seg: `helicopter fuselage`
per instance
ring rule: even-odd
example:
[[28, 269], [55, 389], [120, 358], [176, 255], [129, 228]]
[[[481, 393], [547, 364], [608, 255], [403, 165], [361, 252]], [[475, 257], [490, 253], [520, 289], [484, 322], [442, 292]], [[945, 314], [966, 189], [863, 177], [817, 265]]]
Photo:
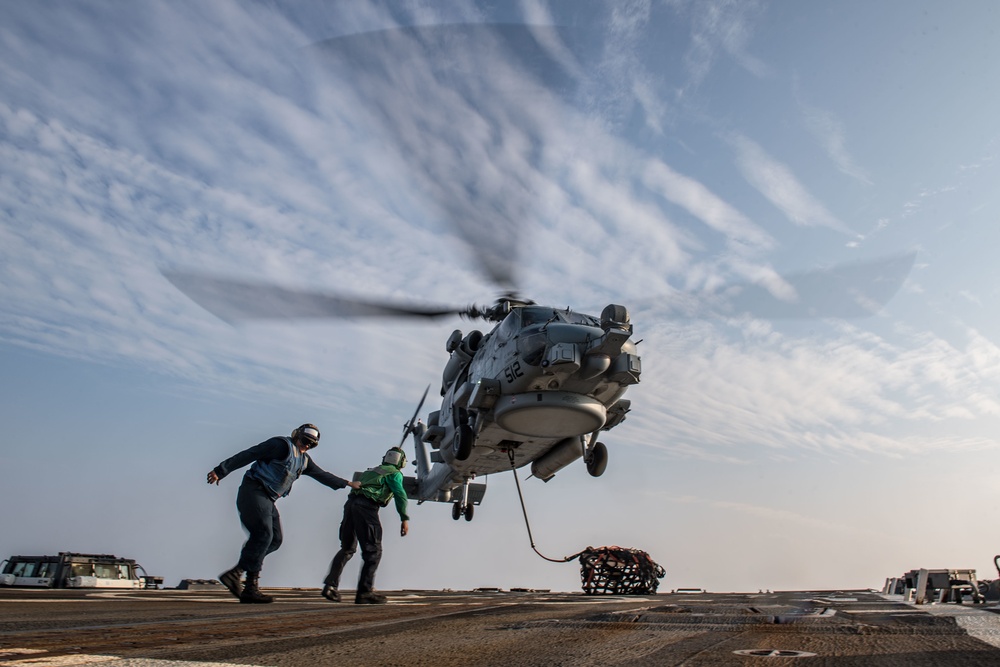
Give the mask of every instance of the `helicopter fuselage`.
[[642, 370], [625, 308], [609, 305], [600, 319], [571, 311], [531, 305], [511, 307], [505, 316], [488, 334], [454, 332], [446, 345], [451, 356], [443, 374], [441, 408], [416, 428], [417, 500], [453, 501], [452, 491], [477, 477], [531, 464], [533, 475], [547, 481], [560, 469], [593, 451], [599, 431], [611, 429], [623, 421], [630, 402], [621, 398], [629, 385], [637, 383]]

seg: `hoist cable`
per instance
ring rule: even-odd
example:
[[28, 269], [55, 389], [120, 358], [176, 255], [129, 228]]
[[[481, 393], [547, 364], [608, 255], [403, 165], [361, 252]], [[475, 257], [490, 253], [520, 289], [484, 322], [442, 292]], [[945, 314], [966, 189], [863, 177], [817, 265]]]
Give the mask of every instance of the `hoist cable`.
[[561, 559], [554, 559], [546, 556], [539, 551], [535, 544], [516, 467], [513, 449], [508, 452], [531, 548], [538, 556], [550, 562], [563, 563], [579, 558], [581, 566], [581, 577], [584, 593], [589, 595], [600, 594], [628, 595], [633, 594], [655, 594], [658, 586], [658, 580], [666, 575], [664, 569], [659, 565], [644, 551], [613, 546], [596, 548], [590, 547], [576, 554]]
[[516, 468], [513, 449], [509, 449], [508, 454], [511, 464], [511, 468], [515, 481], [528, 535], [530, 545], [537, 555], [546, 560], [551, 562], [558, 563], [568, 562], [580, 556], [582, 552], [560, 559], [554, 559], [546, 556], [539, 551], [534, 542], [519, 479]]

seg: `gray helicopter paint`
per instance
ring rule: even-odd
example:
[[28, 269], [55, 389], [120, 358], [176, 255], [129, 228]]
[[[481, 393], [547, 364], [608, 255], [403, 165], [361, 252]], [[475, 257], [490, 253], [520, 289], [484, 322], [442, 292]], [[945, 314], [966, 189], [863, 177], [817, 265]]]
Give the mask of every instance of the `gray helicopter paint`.
[[[431, 428], [438, 436], [425, 443], [426, 425], [414, 434], [418, 465], [418, 500], [453, 501], [453, 490], [476, 477], [511, 470], [510, 452], [517, 468], [544, 458], [546, 478], [582, 456], [590, 436], [620, 424], [628, 407], [614, 409], [629, 385], [639, 381], [640, 361], [628, 330], [611, 324], [603, 330], [596, 318], [549, 307], [516, 307], [486, 335], [471, 331], [456, 345], [460, 335], [453, 334], [448, 347], [454, 347], [445, 374], [441, 407]], [[458, 459], [462, 423], [472, 428], [474, 443], [467, 458]], [[478, 346], [473, 351], [469, 343], [478, 339]], [[435, 453], [427, 453], [428, 443]]]

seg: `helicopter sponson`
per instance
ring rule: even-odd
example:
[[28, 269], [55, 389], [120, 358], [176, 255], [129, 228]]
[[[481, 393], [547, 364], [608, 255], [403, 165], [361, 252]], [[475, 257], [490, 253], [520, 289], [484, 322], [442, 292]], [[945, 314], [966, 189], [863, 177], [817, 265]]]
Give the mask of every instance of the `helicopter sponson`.
[[[473, 478], [531, 464], [532, 475], [547, 481], [572, 462], [583, 457], [592, 476], [601, 475], [607, 463], [607, 448], [596, 440], [599, 433], [621, 424], [631, 404], [622, 398], [628, 386], [639, 382], [641, 368], [627, 308], [619, 305], [607, 305], [600, 318], [578, 312], [517, 301], [498, 304], [497, 310], [505, 315], [489, 333], [454, 331], [448, 338], [445, 349], [451, 354], [442, 376], [440, 409], [431, 413], [426, 424], [419, 422], [408, 427], [415, 437], [417, 472], [414, 492], [418, 500], [456, 502], [457, 514], [471, 518], [471, 507], [486, 489], [470, 482]], [[462, 499], [453, 498], [453, 491], [462, 486]]]

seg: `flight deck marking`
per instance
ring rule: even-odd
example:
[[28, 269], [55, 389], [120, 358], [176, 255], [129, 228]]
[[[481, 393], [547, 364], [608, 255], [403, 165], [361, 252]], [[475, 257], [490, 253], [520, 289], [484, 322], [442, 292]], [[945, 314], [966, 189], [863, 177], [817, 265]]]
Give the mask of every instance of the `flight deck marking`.
[[[230, 663], [159, 660], [151, 658], [135, 658], [101, 654], [72, 654], [46, 657], [35, 652], [31, 658], [15, 660], [4, 660], [2, 664], [9, 665], [44, 667], [70, 667], [76, 665], [107, 663], [111, 666], [124, 663], [121, 667], [259, 667], [261, 666], [239, 665]], [[467, 613], [474, 613], [499, 609], [510, 606], [509, 604], [489, 606], [479, 606], [469, 605], [473, 608], [407, 618], [365, 623], [345, 628], [330, 628], [309, 632], [294, 633], [287, 636], [271, 638], [262, 638], [258, 637], [251, 641], [244, 637], [212, 643], [212, 649], [235, 645], [264, 644], [271, 642], [322, 636], [428, 620]], [[167, 653], [173, 655], [203, 650], [207, 647], [203, 643], [193, 646], [178, 646], [159, 649], [144, 648], [143, 653]], [[173, 624], [184, 622], [191, 623], [191, 618], [183, 621], [169, 621], [165, 624]], [[32, 649], [7, 649], [13, 651], [37, 651]], [[198, 623], [203, 623], [205, 619], [200, 619]]]
[[[38, 667], [59, 667], [116, 661], [121, 659], [117, 656], [109, 655], [97, 655], [81, 654], [50, 656], [45, 656], [46, 651], [33, 652], [31, 657], [14, 660], [5, 660], [4, 665], [32, 665]], [[30, 649], [11, 649], [17, 651], [22, 650], [26, 651]]]
[[100, 663], [125, 667], [213, 667], [217, 666], [234, 667], [262, 667], [258, 665], [244, 665], [229, 663], [194, 661], [180, 661], [143, 658], [128, 658], [114, 655], [94, 654], [76, 654], [49, 656], [43, 655], [49, 652], [38, 649], [29, 649], [11, 648], [0, 651], [0, 659], [15, 655], [33, 656], [15, 660], [4, 660], [3, 664], [8, 665], [44, 667], [70, 667], [74, 666]]
[[229, 598], [202, 596], [162, 596], [146, 594], [147, 595], [124, 595], [120, 593], [94, 593], [87, 595], [85, 599], [102, 599], [156, 601], [158, 602], [165, 601], [197, 602], [212, 601], [218, 602], [221, 601], [240, 603]]
[[[331, 635], [431, 620], [452, 616], [485, 612], [507, 608], [511, 603], [496, 605], [482, 605], [468, 604], [469, 608], [433, 614], [422, 614], [400, 619], [368, 622], [350, 626], [299, 631], [278, 637], [255, 637], [251, 639], [241, 636], [235, 636], [231, 639], [219, 641], [213, 636], [210, 646], [200, 643], [159, 648], [146, 647], [139, 650], [144, 654], [166, 654], [175, 655], [204, 650], [208, 648], [217, 649], [232, 646], [244, 646]], [[34, 665], [38, 667], [57, 667], [115, 661], [126, 661], [127, 667], [171, 667], [224, 665], [228, 667], [261, 667], [237, 665], [229, 663], [197, 662], [126, 657], [101, 654], [65, 654], [47, 658], [36, 653], [36, 657], [12, 661], [3, 659], [2, 665]], [[164, 626], [188, 624], [203, 626], [208, 619], [175, 619], [169, 620], [116, 624], [108, 626], [85, 626], [74, 629], [79, 630], [93, 630], [97, 629], [160, 625]], [[41, 634], [62, 633], [75, 628], [34, 631]], [[284, 616], [304, 610], [291, 610], [279, 613]], [[227, 616], [214, 619], [231, 621], [235, 618]], [[256, 617], [266, 615], [263, 609]], [[27, 651], [31, 649], [6, 649]]]
[[746, 649], [733, 651], [735, 655], [758, 657], [777, 657], [788, 658], [811, 657], [816, 657], [815, 653], [793, 650], [769, 649]]

